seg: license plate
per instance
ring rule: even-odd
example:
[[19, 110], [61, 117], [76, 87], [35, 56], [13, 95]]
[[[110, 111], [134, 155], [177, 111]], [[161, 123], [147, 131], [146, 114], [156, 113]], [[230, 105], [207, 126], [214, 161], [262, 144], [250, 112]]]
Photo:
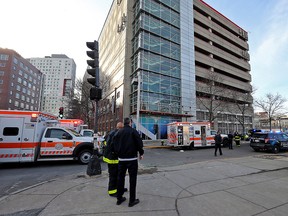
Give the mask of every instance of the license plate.
[[259, 143], [259, 140], [254, 140], [255, 143]]

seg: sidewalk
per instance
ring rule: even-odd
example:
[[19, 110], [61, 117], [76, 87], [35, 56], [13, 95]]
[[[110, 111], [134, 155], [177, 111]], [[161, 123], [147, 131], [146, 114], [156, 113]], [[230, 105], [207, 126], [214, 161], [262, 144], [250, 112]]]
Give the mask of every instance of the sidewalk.
[[[148, 168], [140, 165], [138, 178], [137, 193], [140, 203], [134, 207], [128, 208], [128, 199], [118, 207], [115, 198], [107, 196], [108, 173], [104, 172], [99, 176], [87, 177], [84, 172], [40, 184], [14, 193], [0, 199], [0, 215], [12, 216], [25, 215], [29, 216], [38, 215], [43, 216], [70, 215], [133, 216], [189, 216], [193, 215], [198, 216], [246, 216], [251, 215], [267, 216], [273, 215], [282, 216], [287, 215], [288, 205], [288, 154], [270, 155], [263, 153], [263, 155], [251, 157], [214, 160], [174, 167]], [[126, 177], [126, 184], [128, 187], [128, 177]], [[129, 191], [125, 196], [129, 199]]]

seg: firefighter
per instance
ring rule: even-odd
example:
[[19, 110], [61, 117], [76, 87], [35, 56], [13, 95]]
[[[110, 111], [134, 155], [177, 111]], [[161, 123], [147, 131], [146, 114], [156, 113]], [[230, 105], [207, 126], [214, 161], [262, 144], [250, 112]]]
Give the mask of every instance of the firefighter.
[[[108, 165], [109, 182], [108, 185], [108, 194], [113, 197], [117, 197], [117, 187], [118, 167], [118, 156], [114, 154], [115, 153], [111, 151], [111, 148], [112, 140], [117, 131], [124, 126], [122, 122], [118, 122], [116, 126], [116, 129], [110, 132], [107, 137], [105, 149], [104, 150], [103, 161], [107, 163]], [[127, 187], [126, 190], [123, 191], [127, 191]]]
[[234, 135], [234, 140], [235, 142], [237, 147], [240, 147], [240, 142], [241, 138], [237, 131], [236, 131]]

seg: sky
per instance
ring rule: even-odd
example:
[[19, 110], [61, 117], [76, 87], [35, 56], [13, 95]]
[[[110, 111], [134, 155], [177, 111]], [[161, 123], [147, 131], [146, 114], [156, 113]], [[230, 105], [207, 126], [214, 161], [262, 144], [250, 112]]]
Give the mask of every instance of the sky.
[[[86, 42], [97, 40], [101, 31], [107, 15], [112, 4], [112, 0], [11, 0], [0, 0], [1, 9], [0, 18], [1, 22], [0, 43], [0, 47], [4, 48], [13, 49], [25, 58], [51, 56], [51, 54], [66, 54], [69, 58], [73, 58], [77, 66], [76, 75], [78, 78], [82, 78], [87, 67], [86, 60], [90, 57], [86, 56], [87, 49]], [[242, 28], [248, 32], [248, 37], [252, 81], [252, 85], [256, 90], [254, 94], [254, 98], [263, 98], [268, 93], [274, 94], [278, 93], [285, 97], [288, 89], [288, 0], [205, 0], [205, 2]]]

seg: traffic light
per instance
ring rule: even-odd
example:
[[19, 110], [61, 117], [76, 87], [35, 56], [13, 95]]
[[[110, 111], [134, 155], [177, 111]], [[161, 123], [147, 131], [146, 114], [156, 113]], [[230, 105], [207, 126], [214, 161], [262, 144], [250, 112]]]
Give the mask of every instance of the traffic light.
[[87, 54], [91, 59], [87, 60], [87, 63], [90, 68], [87, 69], [87, 73], [93, 77], [87, 78], [88, 83], [89, 83], [94, 86], [90, 89], [90, 99], [93, 100], [100, 100], [102, 97], [102, 89], [99, 88], [99, 58], [98, 43], [95, 39], [94, 42], [86, 42], [86, 45], [90, 50], [86, 52]]
[[59, 118], [61, 118], [62, 119], [64, 115], [64, 109], [65, 108], [61, 107], [59, 109]]

